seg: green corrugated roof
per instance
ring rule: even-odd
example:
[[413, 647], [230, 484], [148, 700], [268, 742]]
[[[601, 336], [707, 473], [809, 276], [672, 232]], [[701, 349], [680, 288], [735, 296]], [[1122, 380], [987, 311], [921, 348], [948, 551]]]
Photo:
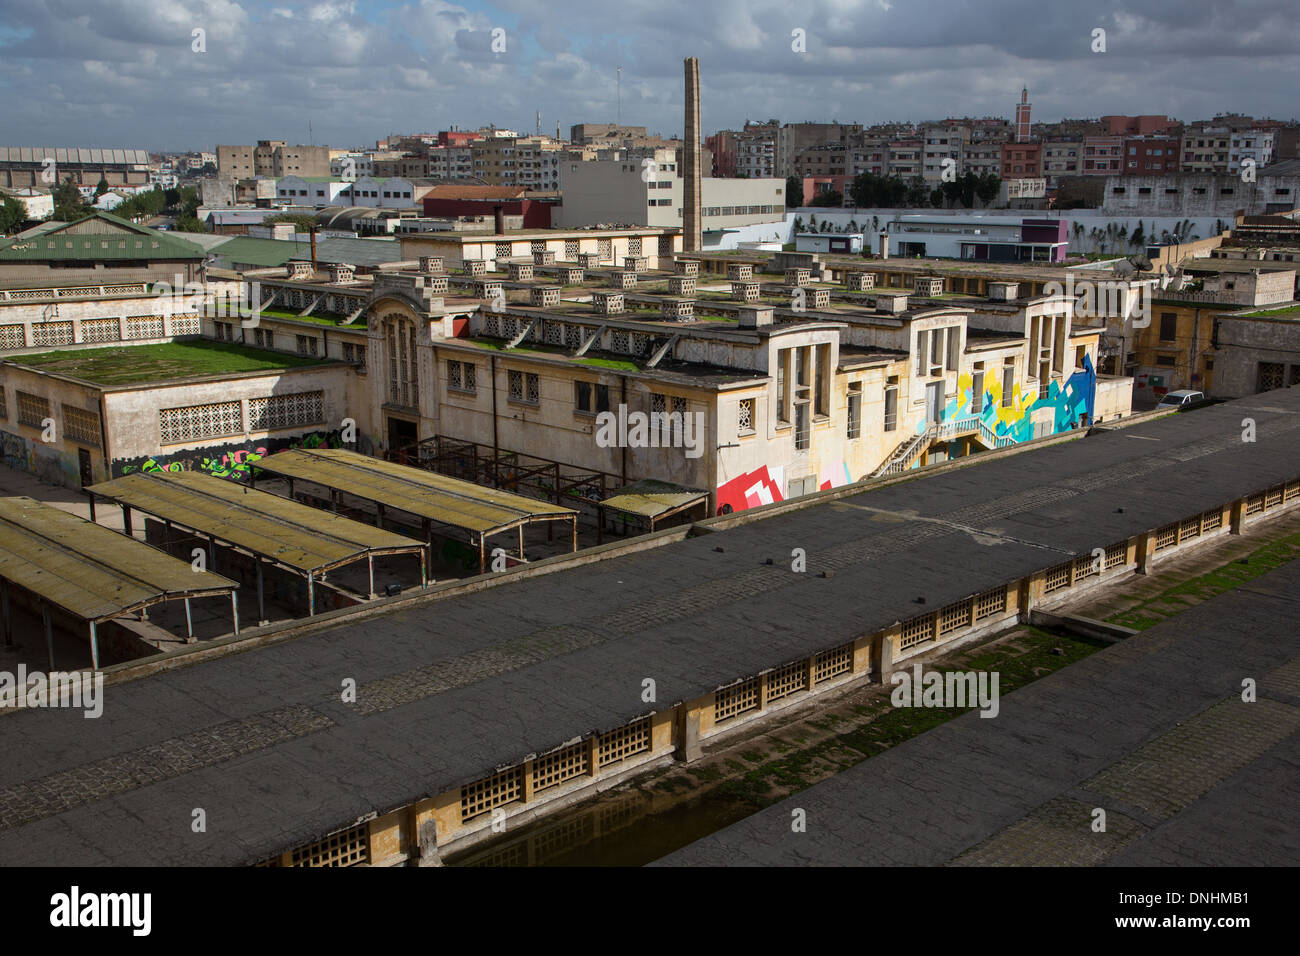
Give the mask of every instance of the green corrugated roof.
[[[197, 245], [169, 234], [138, 225], [109, 213], [98, 211], [79, 220], [58, 225], [38, 235], [17, 236], [0, 242], [0, 262], [19, 262], [77, 260], [202, 260], [205, 255], [204, 250]], [[93, 233], [72, 233], [71, 229], [92, 220], [98, 220], [115, 227], [113, 231]]]
[[235, 237], [215, 248], [212, 253], [219, 260], [225, 260], [232, 264], [245, 264], [266, 267], [274, 267], [283, 265], [291, 259], [310, 254], [310, 243], [298, 243], [294, 241], [256, 238], [252, 237]]

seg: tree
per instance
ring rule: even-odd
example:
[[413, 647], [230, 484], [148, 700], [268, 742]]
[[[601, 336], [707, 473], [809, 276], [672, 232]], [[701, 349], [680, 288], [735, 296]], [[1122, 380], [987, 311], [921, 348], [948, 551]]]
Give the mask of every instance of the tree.
[[944, 191], [940, 188], [935, 188], [929, 194], [930, 205], [938, 209], [944, 207]]
[[89, 209], [82, 196], [73, 178], [70, 174], [54, 191], [54, 219], [65, 222], [79, 219], [88, 214]]
[[1145, 248], [1146, 236], [1140, 219], [1130, 238], [1131, 244], [1141, 250]]
[[265, 218], [262, 224], [271, 224], [285, 222], [293, 223], [298, 233], [310, 233], [319, 225], [312, 215], [285, 213]]
[[976, 196], [985, 207], [992, 205], [999, 198], [1002, 181], [998, 175], [991, 173], [980, 175], [974, 187]]
[[802, 205], [803, 195], [803, 186], [802, 181], [799, 177], [793, 176], [789, 176], [786, 181], [786, 208], [797, 208]]
[[184, 232], [199, 233], [206, 232], [202, 222], [194, 214], [183, 214], [177, 218], [174, 228], [177, 231]]
[[0, 197], [0, 234], [8, 235], [19, 230], [28, 219], [25, 203], [12, 196], [3, 193]]
[[843, 195], [839, 192], [832, 190], [828, 190], [818, 193], [812, 200], [811, 205], [819, 207], [841, 207], [843, 203]]
[[94, 191], [94, 200], [98, 201], [109, 189], [109, 186], [105, 178], [102, 175]]

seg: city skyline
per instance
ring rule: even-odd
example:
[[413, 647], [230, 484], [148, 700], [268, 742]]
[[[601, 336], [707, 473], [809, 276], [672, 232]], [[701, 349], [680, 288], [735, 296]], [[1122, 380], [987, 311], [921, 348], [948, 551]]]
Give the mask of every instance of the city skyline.
[[[935, 120], [951, 116], [1011, 116], [1018, 89], [1029, 87], [1036, 121], [1154, 112], [1190, 121], [1230, 112], [1286, 120], [1295, 112], [1284, 92], [1299, 71], [1298, 29], [1271, 0], [1206, 6], [1203, 13], [1146, 3], [1131, 11], [1062, 11], [1038, 29], [1031, 5], [1015, 1], [938, 17], [935, 4], [815, 3], [796, 13], [772, 4], [624, 4], [616, 10], [582, 2], [559, 28], [520, 3], [267, 3], [188, 0], [178, 3], [53, 0], [9, 9], [0, 25], [0, 82], [10, 103], [6, 138], [17, 144], [132, 146], [171, 152], [275, 136], [296, 143], [357, 147], [394, 132], [494, 124], [532, 133], [540, 109], [542, 133], [584, 122], [624, 121], [666, 136], [680, 135], [681, 94], [675, 71], [682, 55], [700, 56], [704, 131], [741, 127], [746, 120], [882, 122]], [[1187, 74], [1187, 57], [1200, 58], [1207, 68]], [[615, 83], [621, 65], [621, 105]]]

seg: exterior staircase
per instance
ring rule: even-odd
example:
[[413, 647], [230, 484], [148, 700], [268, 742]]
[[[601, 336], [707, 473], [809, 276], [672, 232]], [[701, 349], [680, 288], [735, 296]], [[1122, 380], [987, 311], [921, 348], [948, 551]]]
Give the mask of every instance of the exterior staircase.
[[988, 449], [1004, 448], [1015, 443], [1015, 439], [1009, 436], [997, 436], [989, 426], [978, 416], [930, 424], [921, 434], [913, 436], [900, 444], [886, 461], [872, 473], [871, 477], [900, 474], [908, 470], [934, 442], [951, 440], [959, 437], [974, 436]]

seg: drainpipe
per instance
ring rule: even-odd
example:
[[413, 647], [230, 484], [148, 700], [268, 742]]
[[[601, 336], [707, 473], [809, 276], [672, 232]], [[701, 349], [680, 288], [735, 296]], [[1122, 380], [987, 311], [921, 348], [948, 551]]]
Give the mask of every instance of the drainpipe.
[[110, 451], [107, 439], [106, 420], [106, 408], [104, 394], [101, 392], [99, 398], [100, 425], [101, 437], [101, 446], [105, 470], [106, 480], [110, 480], [114, 477], [111, 472], [110, 455]]
[[[622, 444], [621, 457], [621, 478], [623, 487], [628, 484], [627, 465], [627, 444], [625, 440]], [[621, 401], [625, 409], [627, 405], [627, 379], [626, 375], [620, 376], [621, 386]]]
[[495, 355], [489, 355], [492, 393], [492, 429], [493, 451], [493, 464], [492, 469], [494, 487], [499, 487], [497, 479], [497, 465], [499, 453], [498, 434], [497, 373]]

